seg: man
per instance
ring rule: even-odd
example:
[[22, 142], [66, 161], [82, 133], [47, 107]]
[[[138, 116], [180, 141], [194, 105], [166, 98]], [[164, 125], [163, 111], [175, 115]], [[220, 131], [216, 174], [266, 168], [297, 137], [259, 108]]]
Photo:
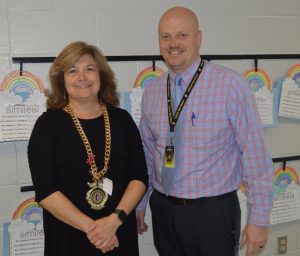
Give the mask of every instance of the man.
[[264, 247], [267, 241], [269, 220], [272, 203], [273, 164], [265, 143], [259, 117], [251, 90], [242, 77], [231, 70], [209, 62], [202, 61], [199, 54], [202, 36], [196, 15], [190, 10], [182, 7], [174, 7], [165, 12], [158, 23], [160, 52], [170, 70], [147, 86], [143, 96], [140, 129], [147, 161], [150, 183], [150, 188], [137, 209], [138, 229], [140, 234], [147, 230], [147, 225], [144, 221], [145, 209], [152, 189], [150, 204], [155, 246], [161, 256], [230, 256], [238, 254], [240, 231], [240, 207], [236, 192], [243, 181], [247, 184], [248, 200], [249, 206], [247, 223], [240, 241], [241, 246], [247, 244], [247, 256], [253, 255]]

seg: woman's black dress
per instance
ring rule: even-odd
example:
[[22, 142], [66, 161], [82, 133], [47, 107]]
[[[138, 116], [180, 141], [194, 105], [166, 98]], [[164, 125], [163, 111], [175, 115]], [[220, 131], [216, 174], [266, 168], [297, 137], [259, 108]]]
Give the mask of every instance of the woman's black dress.
[[[111, 157], [109, 163], [109, 170], [105, 176], [113, 181], [113, 193], [108, 199], [103, 209], [99, 210], [90, 209], [90, 205], [86, 202], [86, 193], [90, 189], [86, 182], [92, 182], [92, 177], [89, 171], [89, 165], [85, 163], [87, 158], [86, 150], [69, 114], [62, 110], [48, 110], [39, 117], [35, 125], [29, 142], [28, 151], [29, 163], [37, 201], [40, 201], [56, 191], [60, 191], [84, 213], [94, 219], [109, 215], [114, 211], [128, 184], [132, 180], [141, 180], [146, 186], [148, 181], [144, 152], [138, 130], [130, 115], [124, 110], [117, 108], [109, 109], [111, 132]], [[101, 251], [93, 246], [87, 238], [85, 233], [63, 223], [44, 210], [43, 216], [45, 237], [45, 255], [54, 256], [85, 256], [102, 255]], [[135, 212], [133, 211], [117, 231], [120, 246], [104, 255], [138, 255], [138, 242]], [[92, 147], [93, 152], [96, 156], [96, 163], [98, 167], [103, 167], [104, 157], [104, 147], [105, 141], [103, 116], [93, 119], [79, 120]]]

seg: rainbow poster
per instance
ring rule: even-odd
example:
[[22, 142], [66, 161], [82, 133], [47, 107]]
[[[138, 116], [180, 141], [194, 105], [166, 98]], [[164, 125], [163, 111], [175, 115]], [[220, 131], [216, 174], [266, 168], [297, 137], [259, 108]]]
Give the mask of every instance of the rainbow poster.
[[42, 210], [39, 206], [35, 201], [34, 197], [30, 197], [21, 203], [17, 208], [13, 214], [11, 222], [4, 223], [3, 232], [3, 256], [14, 255], [43, 255], [44, 247], [44, 234], [42, 216]]
[[291, 167], [287, 166], [286, 166], [284, 171], [283, 168], [281, 168], [277, 169], [274, 176], [274, 185], [277, 186], [287, 186], [293, 183], [291, 182], [293, 182], [297, 185], [299, 185], [299, 181], [298, 176], [296, 170]]
[[144, 69], [143, 69], [139, 74], [136, 79], [134, 83], [134, 88], [139, 88], [139, 87], [143, 89], [145, 88], [148, 82], [161, 76], [164, 72], [161, 68], [157, 68], [154, 70], [153, 71], [153, 67], [148, 67]]
[[33, 197], [31, 197], [20, 204], [14, 212], [12, 218], [13, 220], [20, 219], [28, 221], [38, 220], [42, 220], [42, 209], [35, 200], [35, 198]]
[[22, 76], [20, 76], [20, 71], [13, 71], [6, 76], [0, 86], [0, 91], [6, 91], [10, 93], [12, 93], [21, 97], [24, 104], [28, 98], [32, 95], [35, 90], [38, 90], [40, 92], [44, 92], [44, 86], [40, 79], [31, 73], [26, 71], [23, 71]]
[[289, 70], [287, 74], [287, 78], [288, 77], [297, 82], [299, 81], [300, 83], [300, 63], [297, 63], [299, 64], [295, 64], [293, 67], [292, 66]]
[[266, 88], [270, 90], [271, 92], [272, 88], [272, 84], [270, 79], [266, 72], [262, 69], [258, 68], [256, 72], [255, 68], [252, 68], [245, 72], [244, 75], [245, 79], [247, 80], [251, 87], [254, 92], [256, 92], [260, 89], [262, 88]]
[[300, 219], [300, 198], [299, 181], [297, 173], [295, 169], [287, 165], [284, 170], [282, 167], [277, 169], [274, 175], [274, 186], [273, 207], [271, 210], [271, 218], [270, 220], [271, 224], [277, 224], [281, 223], [288, 222]]
[[41, 80], [29, 72], [25, 71], [20, 76], [20, 71], [14, 71], [5, 76], [0, 86], [0, 141], [9, 141], [28, 140], [31, 134], [32, 129], [37, 119], [46, 109], [46, 102], [45, 89]]
[[272, 127], [276, 126], [277, 120], [277, 115], [276, 108], [275, 104], [278, 104], [273, 99], [277, 97], [278, 93], [277, 88], [273, 88], [271, 81], [268, 75], [263, 69], [259, 69], [255, 70], [255, 68], [252, 68], [247, 71], [244, 74], [245, 79], [248, 83], [254, 95], [257, 107], [263, 127]]

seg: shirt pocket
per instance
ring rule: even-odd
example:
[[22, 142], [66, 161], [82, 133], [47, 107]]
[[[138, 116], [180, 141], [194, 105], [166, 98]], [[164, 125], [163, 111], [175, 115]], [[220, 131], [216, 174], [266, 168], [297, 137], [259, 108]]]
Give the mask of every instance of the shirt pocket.
[[229, 123], [226, 116], [220, 112], [220, 114], [212, 112], [211, 113], [205, 112], [194, 113], [196, 117], [192, 120], [191, 131], [192, 136], [191, 138], [192, 142], [191, 144], [193, 148], [197, 149], [208, 150], [206, 149], [212, 150], [215, 148], [217, 151], [217, 147], [221, 146], [222, 143], [224, 143], [224, 138], [221, 136], [226, 136], [229, 127]]

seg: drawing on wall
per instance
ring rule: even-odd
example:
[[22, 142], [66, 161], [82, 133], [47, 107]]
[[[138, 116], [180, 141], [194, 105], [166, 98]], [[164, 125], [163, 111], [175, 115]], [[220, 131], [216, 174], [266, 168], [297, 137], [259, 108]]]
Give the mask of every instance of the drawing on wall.
[[297, 64], [292, 67], [291, 67], [287, 73], [287, 77], [283, 80], [282, 84], [281, 95], [280, 100], [279, 111], [278, 115], [284, 117], [292, 118], [295, 119], [300, 120], [300, 64]]
[[31, 221], [42, 220], [43, 216], [42, 215], [42, 209], [35, 200], [35, 198], [34, 197], [30, 197], [19, 205], [13, 214], [12, 219], [15, 220], [20, 218], [27, 221]]
[[34, 197], [30, 197], [21, 203], [16, 209], [13, 214], [11, 222], [4, 223], [3, 230], [3, 256], [13, 256], [30, 255], [39, 256], [43, 255], [44, 249], [44, 235], [42, 218], [42, 209], [35, 201]]
[[295, 81], [296, 82], [300, 82], [300, 63], [296, 64], [290, 68], [287, 74], [287, 78], [288, 77]]
[[299, 181], [298, 176], [296, 170], [291, 167], [287, 166], [286, 166], [284, 170], [281, 168], [280, 168], [275, 172], [274, 179], [274, 185], [279, 188], [280, 188], [280, 192], [282, 190], [285, 190], [287, 186], [293, 183], [299, 185]]
[[26, 71], [24, 71], [20, 77], [20, 71], [13, 71], [5, 77], [0, 86], [0, 141], [28, 140], [30, 136], [33, 126], [38, 116], [40, 116], [45, 110], [45, 106], [46, 98], [44, 94], [44, 86], [40, 79], [31, 73]]
[[137, 125], [139, 125], [140, 120], [141, 116], [141, 103], [142, 99], [143, 91], [149, 82], [161, 76], [164, 72], [161, 68], [156, 68], [154, 71], [152, 66], [144, 69], [140, 72], [135, 80], [132, 91], [130, 92], [124, 93], [124, 106], [123, 106], [130, 114], [131, 112], [132, 117]]
[[255, 92], [259, 91], [259, 89], [261, 89], [265, 88], [271, 91], [272, 89], [272, 84], [269, 77], [265, 71], [263, 69], [257, 68], [257, 72], [254, 67], [253, 69], [250, 69], [244, 73], [244, 76], [249, 83], [254, 93]]
[[164, 72], [161, 68], [157, 68], [154, 70], [153, 71], [153, 67], [148, 67], [144, 69], [143, 69], [139, 74], [136, 79], [134, 83], [134, 88], [140, 88], [145, 89], [146, 85], [152, 80], [157, 78], [161, 76]]
[[294, 168], [290, 166], [286, 166], [285, 169], [281, 168], [277, 169], [274, 176], [274, 198], [273, 207], [271, 213], [271, 224], [277, 224], [291, 221], [295, 220], [300, 219], [300, 193], [299, 180], [297, 172]]
[[[300, 219], [300, 191], [299, 180], [297, 172], [293, 167], [286, 166], [284, 171], [282, 167], [277, 169], [274, 175], [274, 184], [273, 207], [271, 211], [271, 215], [270, 222], [273, 225], [283, 223]], [[237, 191], [240, 204], [241, 212], [241, 230], [243, 230], [247, 222], [247, 187], [244, 182]]]
[[244, 73], [245, 78], [249, 84], [254, 94], [258, 111], [260, 115], [261, 122], [264, 127], [275, 127], [277, 124], [277, 112], [276, 114], [277, 109], [275, 106], [276, 98], [278, 94], [277, 88], [273, 88], [272, 83], [268, 75], [264, 70], [259, 68], [255, 69], [256, 68], [251, 68]]

